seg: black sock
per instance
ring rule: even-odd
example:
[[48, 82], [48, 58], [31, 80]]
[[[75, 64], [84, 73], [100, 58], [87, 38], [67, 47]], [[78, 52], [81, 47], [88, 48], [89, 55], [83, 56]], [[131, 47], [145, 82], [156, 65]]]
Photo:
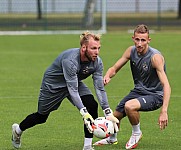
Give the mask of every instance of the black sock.
[[22, 131], [26, 131], [25, 130], [34, 126], [38, 124], [40, 124], [45, 123], [49, 115], [49, 114], [44, 115], [40, 114], [37, 112], [32, 114], [31, 114], [26, 117], [20, 124], [19, 126]]

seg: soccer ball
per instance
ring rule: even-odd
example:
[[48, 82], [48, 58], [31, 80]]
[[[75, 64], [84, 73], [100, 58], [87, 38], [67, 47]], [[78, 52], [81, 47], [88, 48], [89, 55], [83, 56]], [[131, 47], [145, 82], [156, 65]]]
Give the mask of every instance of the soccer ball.
[[100, 139], [106, 138], [113, 134], [114, 134], [114, 127], [112, 121], [108, 120], [104, 117], [98, 117], [98, 119], [97, 117], [92, 125], [94, 137], [95, 136], [98, 138], [102, 138]]

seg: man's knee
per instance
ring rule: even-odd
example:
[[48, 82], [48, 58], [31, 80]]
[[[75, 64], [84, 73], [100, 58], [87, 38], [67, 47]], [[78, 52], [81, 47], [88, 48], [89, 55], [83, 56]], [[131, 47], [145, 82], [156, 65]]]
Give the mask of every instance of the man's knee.
[[141, 106], [139, 101], [136, 99], [132, 99], [134, 100], [130, 100], [126, 102], [124, 107], [126, 112], [131, 111], [135, 111], [139, 110]]

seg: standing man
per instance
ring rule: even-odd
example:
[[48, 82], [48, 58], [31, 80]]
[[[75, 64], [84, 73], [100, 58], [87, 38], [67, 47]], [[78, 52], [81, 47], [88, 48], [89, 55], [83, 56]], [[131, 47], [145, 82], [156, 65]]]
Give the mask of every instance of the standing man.
[[[126, 144], [126, 149], [131, 149], [136, 148], [142, 136], [142, 132], [140, 128], [140, 116], [139, 111], [153, 111], [161, 107], [160, 115], [158, 119], [158, 123], [161, 130], [167, 126], [168, 122], [168, 115], [167, 113], [171, 91], [171, 89], [165, 71], [166, 71], [164, 58], [161, 53], [157, 50], [149, 46], [151, 39], [149, 36], [149, 30], [147, 26], [142, 24], [137, 26], [134, 31], [134, 35], [133, 35], [132, 39], [135, 45], [128, 47], [120, 59], [110, 68], [108, 70], [104, 78], [104, 84], [108, 84], [113, 76], [130, 60], [130, 65], [134, 82], [135, 87], [130, 92], [127, 96], [122, 99], [116, 108], [114, 112], [114, 116], [120, 120], [127, 116], [132, 127], [132, 134], [130, 138]], [[106, 139], [101, 140], [93, 144], [96, 145], [113, 144], [117, 144], [117, 138], [115, 133], [114, 135]]]
[[80, 37], [80, 48], [75, 48], [69, 49], [61, 53], [55, 60], [48, 68], [45, 72], [42, 82], [39, 95], [38, 108], [37, 112], [33, 113], [29, 115], [19, 124], [16, 123], [12, 125], [12, 143], [15, 148], [19, 148], [21, 145], [21, 136], [23, 132], [27, 129], [39, 124], [45, 123], [47, 119], [51, 112], [59, 108], [62, 101], [66, 98], [74, 105], [77, 107], [84, 120], [84, 134], [85, 132], [84, 145], [83, 150], [93, 150], [92, 143], [93, 133], [92, 135], [93, 130], [91, 125], [98, 116], [98, 104], [95, 100], [92, 94], [88, 87], [81, 81], [92, 75], [93, 82], [97, 97], [100, 104], [103, 110], [105, 116], [109, 116], [109, 119], [113, 122], [116, 128], [116, 123], [119, 123], [118, 119], [114, 117], [112, 111], [109, 106], [107, 96], [104, 88], [103, 77], [103, 64], [101, 58], [98, 56], [100, 51], [100, 36], [87, 31], [83, 33]]

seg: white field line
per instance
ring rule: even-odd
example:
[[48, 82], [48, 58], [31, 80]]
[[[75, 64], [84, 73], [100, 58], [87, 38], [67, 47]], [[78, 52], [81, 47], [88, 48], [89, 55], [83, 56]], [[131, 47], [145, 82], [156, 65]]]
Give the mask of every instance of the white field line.
[[[38, 96], [35, 95], [31, 96], [33, 95], [29, 96], [14, 96], [16, 97], [12, 96], [0, 96], [0, 99], [38, 99]], [[120, 95], [122, 96], [109, 96], [107, 97], [112, 99], [114, 98], [115, 99], [120, 99], [124, 97], [125, 96]], [[181, 95], [172, 95], [171, 98], [181, 98]]]

